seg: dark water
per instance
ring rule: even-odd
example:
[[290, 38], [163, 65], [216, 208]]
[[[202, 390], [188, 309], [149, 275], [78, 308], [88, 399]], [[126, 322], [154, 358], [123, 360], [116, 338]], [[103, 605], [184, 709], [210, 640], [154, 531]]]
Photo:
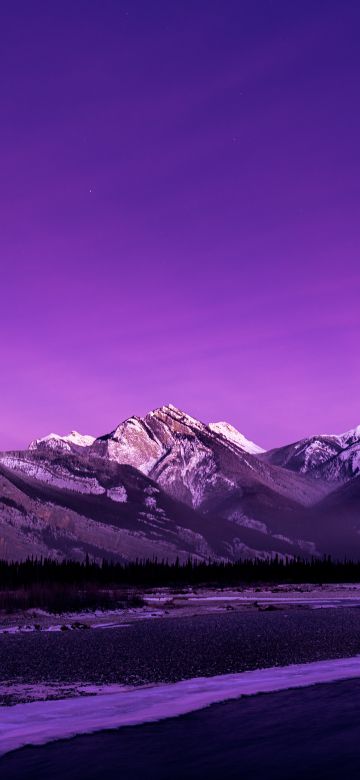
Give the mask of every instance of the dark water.
[[185, 716], [142, 726], [128, 727], [112, 732], [83, 736], [41, 747], [25, 748], [0, 759], [0, 780], [99, 780], [120, 778], [124, 780], [170, 779], [203, 780], [237, 778], [241, 780], [313, 780], [358, 780], [360, 773], [360, 681], [347, 681], [298, 690], [262, 695], [214, 706]]

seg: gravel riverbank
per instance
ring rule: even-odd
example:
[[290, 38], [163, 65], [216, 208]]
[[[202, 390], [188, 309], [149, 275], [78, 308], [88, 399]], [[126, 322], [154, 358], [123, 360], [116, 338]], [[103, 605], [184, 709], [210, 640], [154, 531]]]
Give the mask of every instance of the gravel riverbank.
[[[188, 678], [232, 673], [250, 669], [356, 655], [360, 652], [360, 609], [352, 607], [348, 609], [253, 611], [230, 612], [192, 617], [138, 621], [118, 628], [82, 631], [69, 631], [54, 633], [37, 632], [16, 635], [4, 634], [0, 636], [1, 702], [5, 704], [28, 699], [29, 692], [21, 696], [21, 685], [84, 683], [137, 685], [161, 682], [172, 682]], [[12, 700], [11, 691], [14, 684], [18, 687], [16, 698]]]

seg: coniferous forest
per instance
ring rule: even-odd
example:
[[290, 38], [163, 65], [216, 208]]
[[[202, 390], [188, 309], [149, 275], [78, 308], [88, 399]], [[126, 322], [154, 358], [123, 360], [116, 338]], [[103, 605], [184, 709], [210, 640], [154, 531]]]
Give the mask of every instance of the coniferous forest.
[[76, 586], [94, 585], [111, 588], [120, 586], [147, 587], [203, 585], [217, 587], [264, 583], [329, 583], [360, 582], [360, 561], [345, 560], [341, 561], [332, 560], [329, 555], [322, 558], [304, 559], [246, 559], [235, 562], [201, 562], [190, 559], [186, 563], [161, 561], [154, 559], [147, 559], [124, 563], [110, 562], [105, 560], [101, 563], [91, 561], [88, 557], [83, 563], [69, 560], [59, 561], [44, 558], [15, 562], [0, 561], [0, 589], [14, 589], [43, 584], [60, 584]]
[[8, 612], [34, 608], [39, 608], [56, 613], [97, 609], [108, 609], [144, 606], [142, 594], [146, 589], [157, 587], [181, 588], [205, 586], [209, 588], [244, 587], [252, 585], [280, 584], [299, 585], [305, 583], [313, 584], [334, 583], [360, 583], [360, 561], [333, 561], [329, 556], [322, 559], [292, 559], [284, 560], [277, 558], [265, 560], [251, 559], [234, 562], [200, 562], [189, 559], [186, 563], [151, 560], [140, 560], [123, 564], [106, 561], [99, 563], [87, 559], [83, 562], [57, 561], [50, 559], [29, 559], [21, 563], [0, 561], [0, 610]]

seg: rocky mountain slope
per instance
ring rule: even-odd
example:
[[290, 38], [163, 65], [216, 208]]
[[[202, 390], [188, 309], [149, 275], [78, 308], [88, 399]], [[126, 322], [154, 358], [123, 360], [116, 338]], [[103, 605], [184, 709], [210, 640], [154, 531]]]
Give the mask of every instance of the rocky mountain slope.
[[[179, 558], [183, 560], [188, 557], [228, 559], [251, 556], [320, 554], [329, 551], [329, 541], [324, 520], [327, 511], [335, 512], [334, 524], [341, 527], [338, 501], [356, 506], [354, 495], [337, 498], [337, 480], [352, 480], [358, 466], [359, 428], [342, 436], [317, 437], [267, 453], [227, 423], [206, 424], [168, 404], [142, 417], [132, 417], [119, 424], [111, 433], [95, 438], [73, 432], [65, 437], [55, 434], [33, 441], [27, 451], [0, 454], [0, 558], [23, 558], [30, 554], [82, 558], [86, 555], [127, 560], [138, 557]], [[356, 512], [350, 510], [348, 539], [357, 534]], [[340, 461], [341, 477], [330, 474]]]
[[294, 528], [296, 534], [301, 528], [301, 533], [306, 536], [310, 534], [317, 548], [321, 547], [328, 554], [341, 559], [345, 557], [356, 560], [360, 560], [360, 476], [356, 476], [344, 484], [334, 483], [335, 489], [317, 504], [298, 514]]

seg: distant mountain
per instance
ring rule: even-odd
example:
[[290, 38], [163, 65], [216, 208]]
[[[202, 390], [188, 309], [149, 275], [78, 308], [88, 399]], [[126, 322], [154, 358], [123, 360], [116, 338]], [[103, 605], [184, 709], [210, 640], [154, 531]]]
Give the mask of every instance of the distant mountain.
[[310, 474], [316, 478], [331, 481], [342, 481], [356, 476], [360, 469], [360, 426], [345, 433], [338, 435], [323, 435], [313, 436], [285, 446], [268, 451], [261, 456], [265, 461], [302, 474]]
[[341, 481], [345, 482], [360, 474], [360, 441], [352, 444], [327, 461], [319, 470], [319, 475], [320, 477], [330, 481]]
[[[343, 500], [348, 522], [346, 540], [353, 548], [358, 536], [356, 476], [359, 470], [360, 428], [338, 436], [317, 436], [266, 453], [226, 422], [205, 424], [171, 405], [166, 405], [141, 417], [129, 417], [109, 433], [97, 438], [73, 432], [64, 436], [53, 434], [33, 441], [27, 451], [0, 453], [0, 558], [23, 558], [30, 554], [83, 559], [87, 553], [97, 559], [129, 560], [138, 557], [178, 558], [221, 559], [275, 555], [316, 555], [329, 551], [329, 545], [341, 547], [341, 504]], [[348, 480], [355, 487], [345, 494], [338, 490], [338, 484]], [[327, 532], [326, 513], [332, 517], [332, 536]]]
[[318, 468], [342, 451], [342, 447], [339, 436], [325, 435], [323, 436], [313, 436], [288, 445], [267, 451], [263, 456], [264, 460], [272, 464], [286, 468], [299, 473], [307, 474], [311, 473], [316, 477]]
[[29, 448], [31, 450], [49, 449], [71, 451], [73, 446], [78, 447], [87, 447], [94, 443], [95, 437], [88, 435], [83, 435], [73, 430], [70, 434], [62, 436], [52, 433], [42, 438], [37, 439], [30, 443]]

